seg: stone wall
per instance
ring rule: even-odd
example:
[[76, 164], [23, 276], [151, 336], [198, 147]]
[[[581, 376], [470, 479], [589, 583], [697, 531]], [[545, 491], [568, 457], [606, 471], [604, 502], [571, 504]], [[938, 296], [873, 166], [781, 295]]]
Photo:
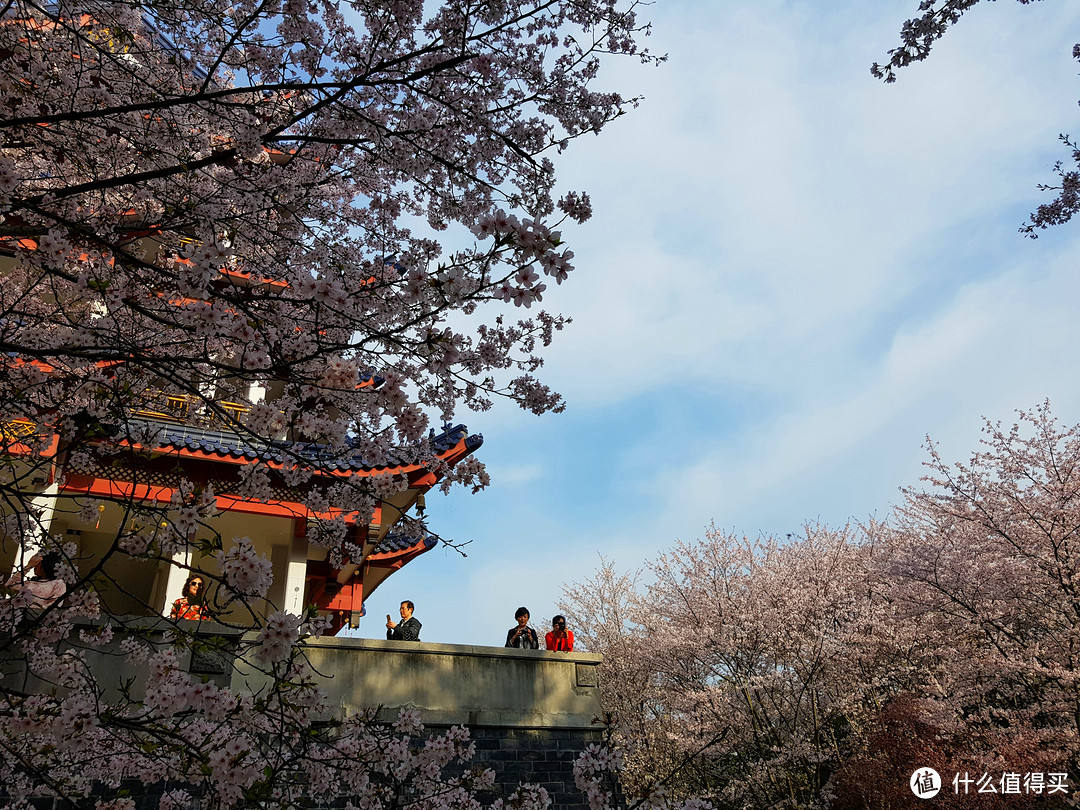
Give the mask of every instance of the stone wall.
[[[475, 761], [496, 771], [498, 789], [509, 792], [521, 782], [537, 783], [547, 788], [557, 810], [580, 810], [586, 805], [573, 784], [573, 760], [587, 745], [601, 741], [603, 729], [596, 674], [601, 658], [596, 655], [471, 646], [342, 638], [311, 639], [305, 646], [314, 669], [322, 675], [321, 686], [328, 694], [334, 714], [343, 715], [378, 706], [380, 720], [393, 720], [401, 708], [419, 708], [424, 724], [435, 732], [459, 724], [468, 726], [477, 744]], [[237, 690], [258, 689], [266, 677], [240, 660], [215, 655], [187, 657], [190, 671]], [[118, 682], [132, 674], [119, 670], [122, 658], [104, 649], [90, 654], [100, 683]], [[0, 664], [0, 675], [6, 688], [44, 688], [11, 659]], [[239, 631], [205, 623], [199, 628], [209, 636], [242, 638]], [[144, 619], [135, 623], [164, 635], [170, 623]], [[119, 628], [113, 644], [118, 645], [122, 634]]]
[[[524, 781], [544, 785], [558, 810], [585, 808], [582, 795], [575, 789], [572, 768], [574, 759], [588, 744], [601, 742], [602, 728], [596, 669], [602, 659], [597, 655], [444, 644], [339, 638], [309, 641], [307, 652], [314, 669], [327, 676], [321, 685], [341, 714], [379, 705], [382, 719], [392, 720], [403, 707], [420, 709], [425, 725], [435, 730], [458, 724], [468, 726], [478, 746], [474, 762], [494, 769], [499, 787], [508, 792]], [[232, 680], [234, 688], [258, 688], [262, 676], [239, 665]]]
[[582, 794], [574, 785], [573, 764], [579, 753], [590, 743], [601, 743], [601, 729], [538, 729], [474, 727], [472, 732], [477, 744], [476, 762], [495, 770], [498, 786], [505, 792], [512, 791], [518, 784], [526, 782], [539, 784], [547, 790], [553, 802], [553, 807], [568, 810], [583, 810], [586, 806]]

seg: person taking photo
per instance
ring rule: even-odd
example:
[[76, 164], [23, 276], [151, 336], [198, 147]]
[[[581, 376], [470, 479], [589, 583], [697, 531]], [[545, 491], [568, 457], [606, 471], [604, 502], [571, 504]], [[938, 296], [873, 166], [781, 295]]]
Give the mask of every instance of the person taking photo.
[[539, 645], [537, 633], [528, 624], [530, 616], [528, 609], [524, 606], [518, 608], [515, 614], [517, 625], [508, 631], [505, 646], [522, 649], [539, 649]]
[[556, 615], [552, 621], [552, 631], [548, 632], [545, 639], [546, 649], [550, 651], [573, 651], [574, 643], [574, 636], [573, 632], [566, 629], [566, 620], [564, 616], [560, 615]]

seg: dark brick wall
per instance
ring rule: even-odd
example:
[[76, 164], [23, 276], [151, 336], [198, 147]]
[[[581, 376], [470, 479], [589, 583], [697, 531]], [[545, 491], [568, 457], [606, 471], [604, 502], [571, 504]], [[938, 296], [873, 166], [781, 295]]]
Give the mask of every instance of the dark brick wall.
[[554, 810], [584, 810], [586, 806], [582, 793], [574, 786], [573, 761], [589, 744], [602, 742], [600, 729], [586, 729], [562, 730], [471, 727], [471, 732], [477, 748], [473, 763], [492, 768], [496, 774], [497, 785], [507, 794], [523, 782], [539, 784], [547, 790], [552, 800]]
[[[578, 755], [590, 744], [603, 742], [601, 729], [528, 729], [475, 727], [469, 729], [476, 744], [476, 753], [470, 765], [492, 768], [496, 775], [496, 787], [489, 799], [510, 794], [523, 782], [538, 784], [545, 788], [551, 797], [553, 810], [588, 810], [583, 795], [574, 785], [573, 764]], [[136, 810], [156, 810], [161, 789], [147, 788], [137, 783], [128, 784], [129, 797], [136, 801]], [[75, 803], [42, 797], [33, 801], [34, 810], [88, 810], [94, 806], [94, 796]], [[0, 806], [6, 803], [7, 796], [0, 785]], [[444, 728], [429, 727], [429, 733], [442, 733]], [[199, 806], [197, 798], [193, 810]]]

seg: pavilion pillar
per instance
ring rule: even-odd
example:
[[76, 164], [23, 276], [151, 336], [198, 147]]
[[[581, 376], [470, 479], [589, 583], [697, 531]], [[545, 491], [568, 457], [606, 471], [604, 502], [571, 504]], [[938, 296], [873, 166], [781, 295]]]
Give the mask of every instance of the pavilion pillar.
[[[42, 539], [49, 535], [55, 514], [59, 485], [58, 481], [54, 481], [40, 494], [31, 500], [32, 509], [30, 513], [37, 513], [37, 531], [33, 531], [33, 525], [30, 526], [30, 539], [20, 543], [18, 555], [16, 562], [17, 567], [22, 568], [34, 554], [42, 550]], [[28, 522], [33, 519], [27, 514]]]
[[302, 615], [305, 608], [304, 600], [306, 584], [308, 542], [306, 538], [307, 520], [306, 516], [294, 518], [294, 528], [292, 540], [289, 551], [285, 585], [284, 608], [287, 612], [297, 615]]
[[165, 589], [165, 596], [163, 609], [163, 615], [168, 615], [173, 601], [182, 595], [183, 586], [190, 574], [191, 551], [177, 551], [172, 556], [172, 564], [169, 565]]

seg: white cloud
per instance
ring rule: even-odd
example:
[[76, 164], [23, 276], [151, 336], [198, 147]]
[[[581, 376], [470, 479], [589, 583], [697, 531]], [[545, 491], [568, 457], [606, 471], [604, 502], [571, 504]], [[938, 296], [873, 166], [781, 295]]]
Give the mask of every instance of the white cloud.
[[[769, 6], [759, 10], [699, 11], [660, 31], [672, 60], [659, 70], [623, 68], [645, 86], [646, 104], [595, 142], [576, 143], [564, 181], [594, 190], [597, 220], [573, 236], [580, 266], [571, 284], [551, 299], [578, 320], [552, 352], [548, 370], [576, 402], [611, 402], [669, 379], [695, 377], [712, 383], [738, 381], [783, 389], [786, 377], [803, 386], [808, 354], [825, 345], [838, 361], [861, 332], [874, 328], [877, 314], [891, 309], [950, 269], [937, 267], [928, 251], [957, 245], [957, 229], [977, 217], [1013, 210], [1016, 199], [1033, 198], [1036, 182], [1048, 180], [1047, 167], [1027, 167], [1032, 148], [1053, 151], [1053, 134], [1076, 104], [1071, 71], [1060, 69], [1068, 47], [1047, 48], [1045, 35], [1021, 50], [994, 19], [965, 21], [930, 63], [912, 69], [895, 85], [885, 86], [869, 77], [868, 64], [893, 44], [903, 12], [889, 27], [889, 36], [866, 45], [867, 20], [838, 38], [806, 32], [808, 13], [784, 15], [785, 8]], [[1013, 58], [998, 58], [1007, 42], [1014, 47]], [[992, 59], [967, 40], [994, 50]], [[1062, 23], [1062, 11], [1042, 20]]]
[[511, 465], [505, 464], [489, 465], [488, 470], [496, 487], [519, 488], [539, 480], [546, 474], [544, 467], [539, 464], [527, 464]]
[[[1080, 9], [1062, 4], [979, 4], [941, 44], [928, 63], [908, 69], [894, 86], [871, 79], [868, 66], [896, 43], [900, 24], [915, 12], [913, 0], [818, 4], [762, 0], [756, 3], [685, 2], [656, 5], [657, 50], [671, 51], [670, 64], [656, 70], [621, 63], [613, 83], [640, 87], [647, 102], [597, 139], [574, 144], [561, 176], [563, 187], [589, 189], [598, 215], [584, 228], [567, 228], [579, 267], [566, 286], [550, 288], [543, 304], [576, 317], [549, 354], [544, 377], [570, 399], [565, 417], [545, 417], [544, 425], [573, 425], [583, 438], [532, 458], [518, 455], [517, 438], [539, 423], [505, 406], [466, 420], [489, 437], [480, 455], [496, 461], [494, 491], [451, 517], [472, 520], [461, 533], [479, 538], [465, 562], [418, 561], [428, 580], [403, 571], [400, 589], [422, 594], [433, 639], [498, 643], [519, 603], [539, 617], [552, 614], [562, 581], [580, 579], [595, 568], [594, 549], [634, 566], [678, 538], [698, 537], [709, 520], [748, 533], [794, 531], [806, 519], [835, 523], [885, 513], [903, 485], [917, 485], [926, 433], [940, 441], [946, 458], [963, 461], [978, 443], [981, 416], [1010, 421], [1013, 409], [1032, 407], [1048, 396], [1065, 422], [1080, 422], [1080, 383], [1071, 369], [1080, 334], [1074, 303], [1080, 299], [1080, 240], [1068, 226], [1034, 243], [1014, 234], [1060, 156], [1054, 137], [1074, 125], [1078, 88], [1068, 35], [1080, 20]], [[680, 397], [717, 414], [680, 422], [679, 408], [651, 411], [640, 403]], [[581, 470], [597, 475], [587, 486], [547, 486]], [[606, 420], [619, 429], [587, 430]], [[500, 481], [514, 497], [497, 498]]]
[[690, 520], [698, 523], [713, 516], [725, 525], [734, 521], [750, 532], [780, 523], [794, 525], [821, 517], [831, 523], [883, 513], [897, 500], [896, 487], [919, 483], [922, 439], [929, 433], [949, 459], [963, 461], [976, 446], [983, 416], [1009, 423], [1017, 409], [1030, 409], [1049, 396], [1060, 414], [1076, 414], [1080, 391], [1068, 369], [1073, 347], [1080, 345], [1080, 321], [1074, 317], [1074, 302], [1080, 298], [1080, 279], [1075, 272], [1080, 250], [1074, 247], [1043, 268], [1023, 267], [1002, 277], [968, 285], [936, 317], [903, 329], [867, 376], [825, 381], [773, 421], [759, 421], [747, 435], [709, 440], [695, 458], [662, 464], [653, 478], [641, 482], [640, 490], [658, 495], [661, 524], [686, 513], [686, 503], [708, 504], [712, 511], [697, 510]]

